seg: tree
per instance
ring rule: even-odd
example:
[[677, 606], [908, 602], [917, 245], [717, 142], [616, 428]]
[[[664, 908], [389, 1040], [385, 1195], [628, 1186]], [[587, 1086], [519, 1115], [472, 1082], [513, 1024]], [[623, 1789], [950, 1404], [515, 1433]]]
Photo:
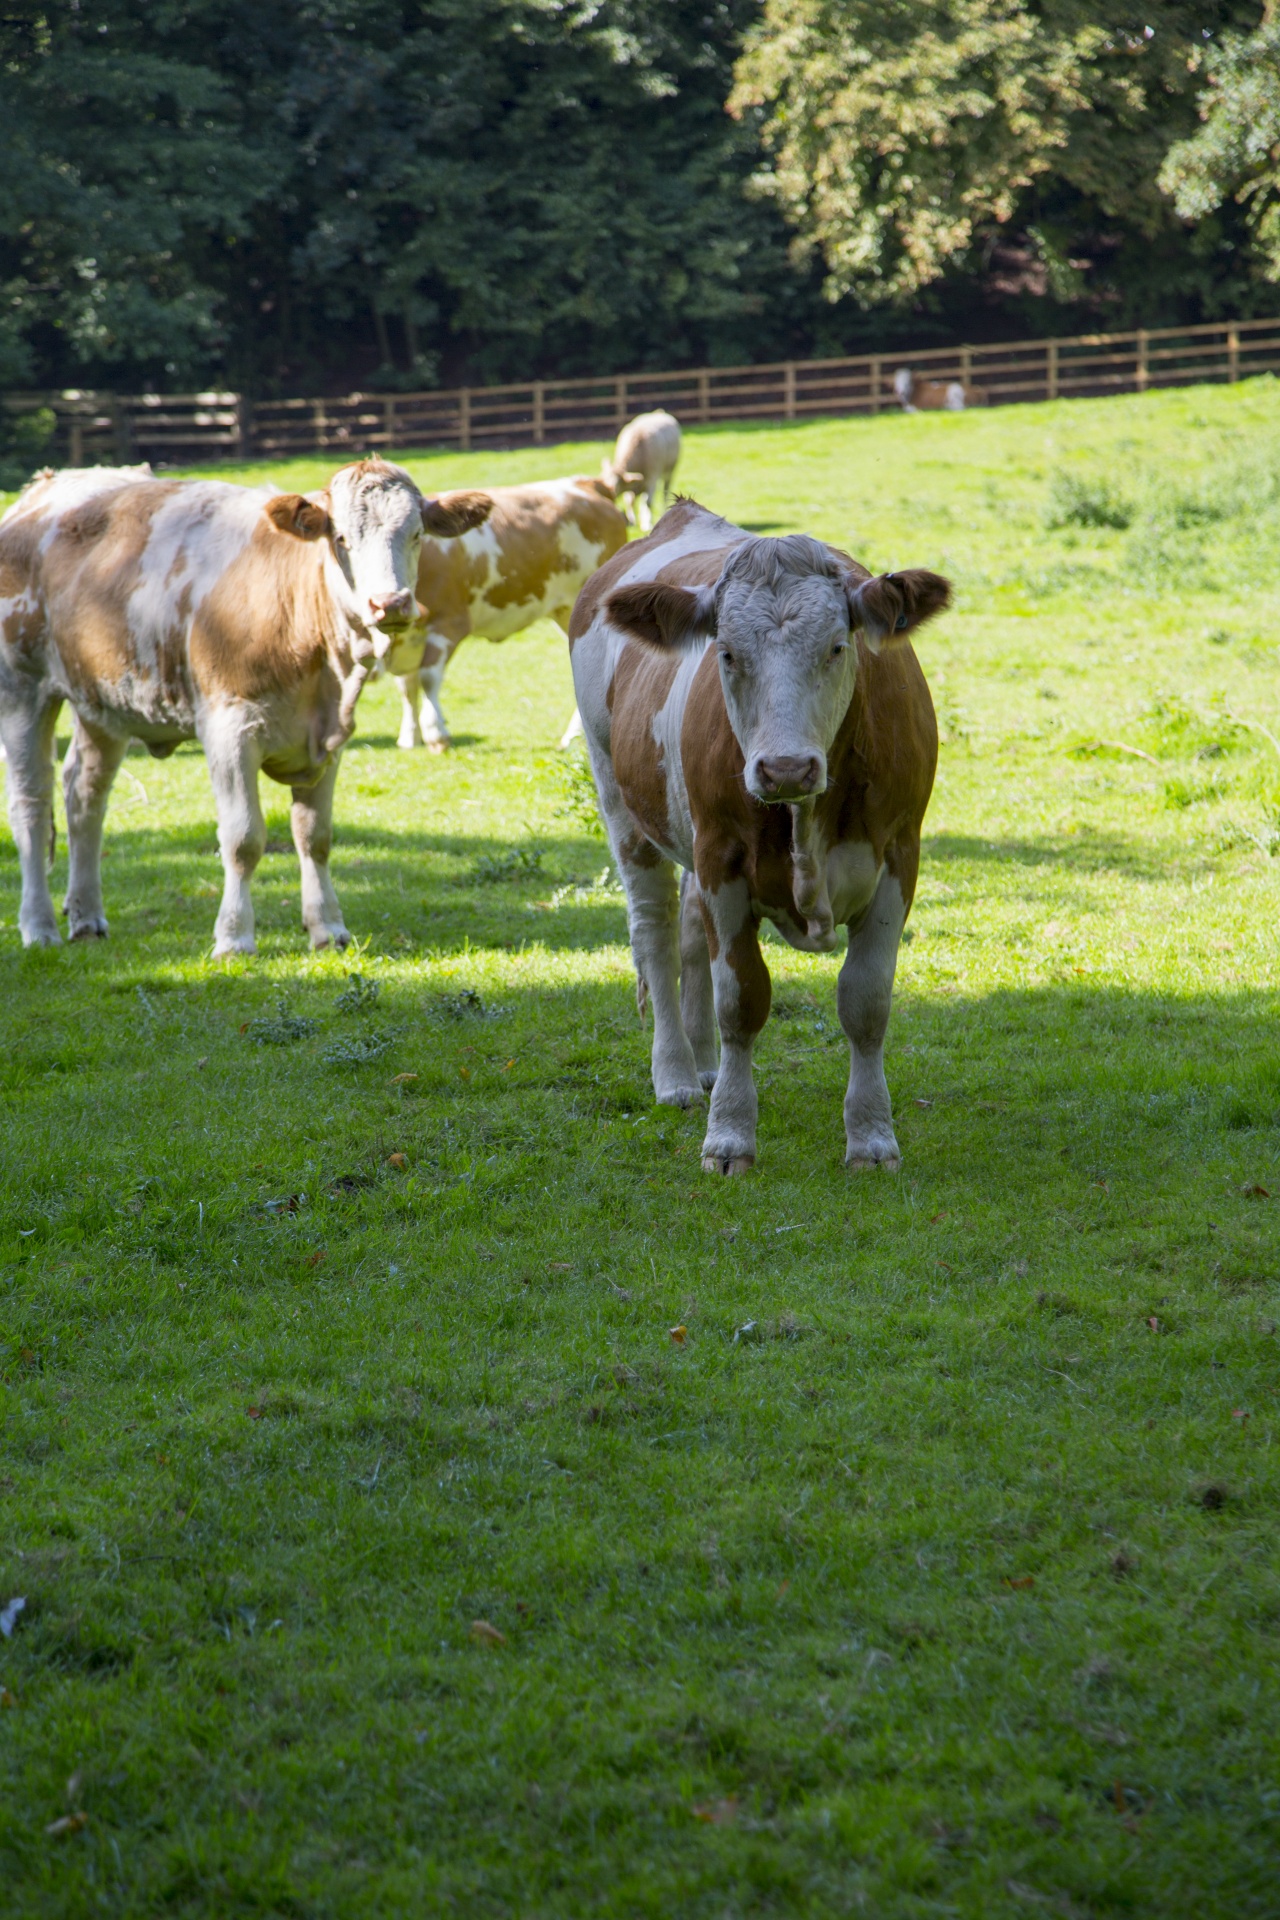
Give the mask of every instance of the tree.
[[1259, 268], [1268, 281], [1280, 280], [1280, 22], [1271, 3], [1258, 30], [1248, 37], [1230, 33], [1204, 53], [1204, 70], [1208, 85], [1199, 98], [1203, 125], [1193, 136], [1172, 146], [1160, 173], [1160, 185], [1174, 200], [1177, 212], [1187, 221], [1202, 221], [1232, 199], [1243, 208], [1256, 245]]
[[771, 162], [757, 183], [786, 210], [798, 233], [797, 251], [821, 253], [831, 299], [849, 295], [866, 305], [909, 301], [950, 274], [986, 274], [1011, 235], [1024, 264], [1022, 290], [1077, 303], [1098, 281], [1116, 299], [1115, 255], [1122, 249], [1181, 251], [1156, 178], [1169, 142], [1193, 123], [1196, 71], [1205, 36], [1257, 17], [1257, 7], [1234, 0], [1164, 0], [1147, 18], [1123, 5], [1069, 0], [765, 0], [763, 15], [740, 60], [730, 106], [738, 114], [758, 113]]

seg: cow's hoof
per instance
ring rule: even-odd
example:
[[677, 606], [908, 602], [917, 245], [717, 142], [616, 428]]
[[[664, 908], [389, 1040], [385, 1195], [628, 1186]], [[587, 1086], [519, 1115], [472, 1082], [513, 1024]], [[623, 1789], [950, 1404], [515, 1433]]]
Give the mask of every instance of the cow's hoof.
[[442, 754], [450, 750], [453, 744], [451, 736], [445, 734], [435, 733], [423, 736], [422, 744], [426, 751], [435, 754]]
[[873, 1142], [850, 1145], [845, 1156], [845, 1167], [850, 1171], [873, 1170], [879, 1168], [887, 1172], [899, 1172], [901, 1165], [901, 1156], [896, 1142]]
[[702, 1169], [707, 1172], [727, 1177], [746, 1173], [755, 1166], [755, 1154], [723, 1155], [712, 1153], [704, 1153], [701, 1160]]
[[685, 1085], [654, 1092], [657, 1104], [673, 1106], [685, 1110], [693, 1106], [704, 1104], [705, 1095], [701, 1086]]
[[340, 950], [347, 948], [351, 944], [352, 936], [344, 925], [333, 926], [323, 925], [309, 930], [311, 943], [313, 950], [320, 951], [331, 947]]
[[217, 959], [239, 956], [255, 956], [257, 951], [256, 943], [252, 936], [243, 936], [225, 939], [217, 939], [214, 944], [212, 958]]
[[104, 915], [69, 921], [68, 936], [72, 942], [95, 939], [104, 939], [108, 937], [109, 927]]
[[46, 948], [55, 947], [61, 944], [61, 937], [56, 926], [41, 926], [20, 929], [23, 946], [27, 948]]
[[699, 1070], [699, 1078], [702, 1088], [708, 1092], [713, 1089], [718, 1075], [718, 1067], [711, 1067]]
[[396, 745], [399, 750], [414, 750], [423, 744], [418, 736], [406, 737], [402, 735], [397, 740]]

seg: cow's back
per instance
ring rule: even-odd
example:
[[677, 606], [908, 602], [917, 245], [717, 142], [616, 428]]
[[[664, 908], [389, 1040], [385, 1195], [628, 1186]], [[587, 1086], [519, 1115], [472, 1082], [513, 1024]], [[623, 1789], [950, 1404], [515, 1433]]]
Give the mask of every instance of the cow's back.
[[419, 564], [418, 597], [427, 610], [430, 628], [455, 644], [469, 633], [493, 640], [505, 639], [541, 618], [567, 613], [582, 583], [626, 542], [627, 526], [624, 517], [593, 479], [575, 479], [488, 490], [494, 504], [486, 524], [450, 542], [424, 539]]

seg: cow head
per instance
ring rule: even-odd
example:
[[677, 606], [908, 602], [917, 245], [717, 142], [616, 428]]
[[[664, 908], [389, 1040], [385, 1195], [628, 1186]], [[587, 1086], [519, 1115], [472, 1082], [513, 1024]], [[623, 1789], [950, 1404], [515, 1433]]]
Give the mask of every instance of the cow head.
[[603, 457], [601, 463], [601, 477], [609, 492], [609, 497], [616, 500], [619, 494], [633, 494], [645, 486], [645, 477], [642, 473], [621, 467], [607, 457]]
[[606, 608], [614, 623], [651, 646], [667, 649], [714, 638], [728, 718], [744, 757], [744, 782], [755, 799], [767, 803], [797, 802], [815, 797], [826, 788], [828, 755], [852, 696], [857, 668], [856, 632], [875, 653], [887, 639], [901, 638], [950, 602], [950, 583], [932, 572], [914, 570], [857, 581], [826, 546], [805, 535], [747, 540], [731, 551], [716, 583], [691, 590], [655, 581], [624, 586], [611, 595]]
[[263, 511], [278, 531], [304, 541], [327, 541], [326, 572], [333, 597], [356, 634], [356, 652], [369, 652], [395, 672], [416, 669], [424, 635], [423, 614], [415, 595], [420, 544], [425, 531], [437, 537], [455, 537], [484, 522], [493, 506], [489, 495], [477, 492], [456, 492], [426, 499], [405, 470], [379, 459], [365, 459], [339, 471], [320, 495], [278, 494], [266, 502]]

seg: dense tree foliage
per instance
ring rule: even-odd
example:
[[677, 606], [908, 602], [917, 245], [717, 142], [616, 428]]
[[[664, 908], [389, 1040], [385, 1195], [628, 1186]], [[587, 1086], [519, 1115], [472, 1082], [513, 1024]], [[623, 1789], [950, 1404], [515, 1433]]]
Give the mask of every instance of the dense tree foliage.
[[1230, 225], [1210, 216], [1190, 242], [1157, 181], [1168, 147], [1194, 126], [1202, 62], [1220, 32], [1257, 22], [1259, 6], [1238, 0], [1166, 0], [1146, 8], [1097, 0], [767, 0], [740, 65], [733, 107], [765, 109], [764, 139], [770, 158], [759, 184], [783, 206], [799, 232], [799, 250], [822, 254], [830, 297], [852, 296], [866, 305], [907, 301], [955, 276], [1067, 308], [1095, 306], [1118, 323], [1184, 302], [1238, 305], [1243, 290]]
[[377, 381], [400, 385], [853, 350], [869, 342], [1204, 317], [1271, 295], [1257, 272], [1280, 271], [1272, 153], [1280, 94], [1276, 37], [1256, 0], [1160, 0], [1147, 19], [1100, 0], [317, 0], [12, 0], [0, 14], [0, 383], [14, 384], [235, 382], [259, 390]]

